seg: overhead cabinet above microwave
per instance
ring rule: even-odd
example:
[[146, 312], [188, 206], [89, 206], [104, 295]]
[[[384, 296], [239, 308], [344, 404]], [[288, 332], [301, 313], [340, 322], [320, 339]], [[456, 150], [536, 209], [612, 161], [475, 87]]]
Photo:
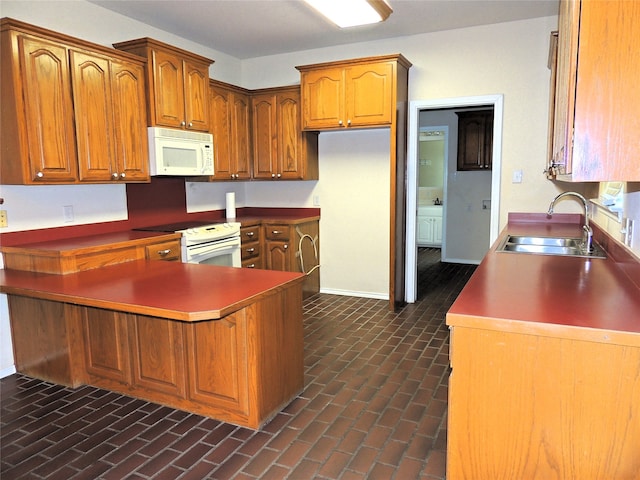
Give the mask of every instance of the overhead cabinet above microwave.
[[159, 126], [209, 132], [210, 126], [208, 102], [209, 94], [209, 67], [214, 61], [195, 54], [149, 38], [142, 38], [134, 40], [113, 44], [114, 48], [147, 58], [147, 78], [148, 122], [149, 126]]
[[3, 184], [51, 184], [141, 182], [149, 182], [144, 86], [144, 59], [7, 18], [0, 19], [2, 69], [0, 82], [2, 102], [0, 128], [1, 155], [0, 160], [0, 175]]

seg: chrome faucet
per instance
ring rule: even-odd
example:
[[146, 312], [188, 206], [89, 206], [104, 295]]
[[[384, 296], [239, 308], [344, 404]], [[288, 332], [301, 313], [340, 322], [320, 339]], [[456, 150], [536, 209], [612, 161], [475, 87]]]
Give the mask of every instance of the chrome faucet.
[[588, 209], [588, 202], [584, 196], [576, 192], [569, 191], [558, 194], [551, 202], [548, 211], [548, 215], [553, 215], [555, 203], [562, 198], [569, 195], [577, 197], [582, 202], [584, 210], [584, 218], [585, 222], [583, 226], [583, 244], [582, 246], [584, 253], [589, 254], [593, 252], [593, 231], [589, 224]]

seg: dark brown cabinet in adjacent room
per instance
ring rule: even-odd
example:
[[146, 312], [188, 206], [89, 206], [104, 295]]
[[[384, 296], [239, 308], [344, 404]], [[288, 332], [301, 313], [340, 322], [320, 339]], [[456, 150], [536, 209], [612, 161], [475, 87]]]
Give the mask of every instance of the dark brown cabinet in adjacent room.
[[455, 112], [458, 116], [458, 147], [457, 170], [461, 171], [470, 170], [492, 170], [493, 124], [493, 110], [475, 110], [477, 111]]

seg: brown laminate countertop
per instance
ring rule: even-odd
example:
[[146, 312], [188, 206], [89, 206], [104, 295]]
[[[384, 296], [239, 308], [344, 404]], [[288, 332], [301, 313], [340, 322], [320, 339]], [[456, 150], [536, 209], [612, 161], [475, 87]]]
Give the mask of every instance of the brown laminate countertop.
[[605, 343], [621, 344], [640, 347], [640, 289], [629, 279], [612, 258], [598, 259], [517, 253], [495, 251], [507, 234], [581, 237], [581, 225], [577, 223], [530, 222], [524, 223], [510, 222], [485, 257], [447, 314], [448, 325], [567, 338]]
[[221, 318], [254, 302], [257, 297], [294, 282], [302, 282], [304, 275], [299, 273], [259, 270], [173, 262], [138, 260], [102, 268], [65, 275], [45, 274], [14, 270], [0, 270], [0, 292], [42, 299], [154, 316], [185, 321], [195, 321]]

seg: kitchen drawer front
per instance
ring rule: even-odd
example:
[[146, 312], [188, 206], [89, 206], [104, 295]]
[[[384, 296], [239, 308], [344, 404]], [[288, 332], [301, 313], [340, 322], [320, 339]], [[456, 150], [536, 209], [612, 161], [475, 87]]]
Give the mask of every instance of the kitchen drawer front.
[[180, 246], [180, 242], [176, 240], [166, 242], [145, 246], [146, 254], [146, 258], [151, 260], [179, 261], [181, 257]]
[[252, 258], [260, 257], [262, 252], [260, 242], [252, 242], [250, 243], [242, 244], [241, 251], [241, 257], [243, 261]]
[[253, 225], [255, 226], [241, 227], [241, 243], [243, 244], [261, 240], [260, 239], [260, 225]]
[[264, 260], [262, 256], [257, 256], [259, 257], [252, 257], [245, 260], [243, 258], [242, 263], [242, 268], [250, 268], [263, 269], [264, 267]]
[[267, 240], [277, 240], [288, 241], [290, 236], [290, 229], [288, 225], [276, 224], [268, 224], [264, 226], [265, 230], [265, 236]]

